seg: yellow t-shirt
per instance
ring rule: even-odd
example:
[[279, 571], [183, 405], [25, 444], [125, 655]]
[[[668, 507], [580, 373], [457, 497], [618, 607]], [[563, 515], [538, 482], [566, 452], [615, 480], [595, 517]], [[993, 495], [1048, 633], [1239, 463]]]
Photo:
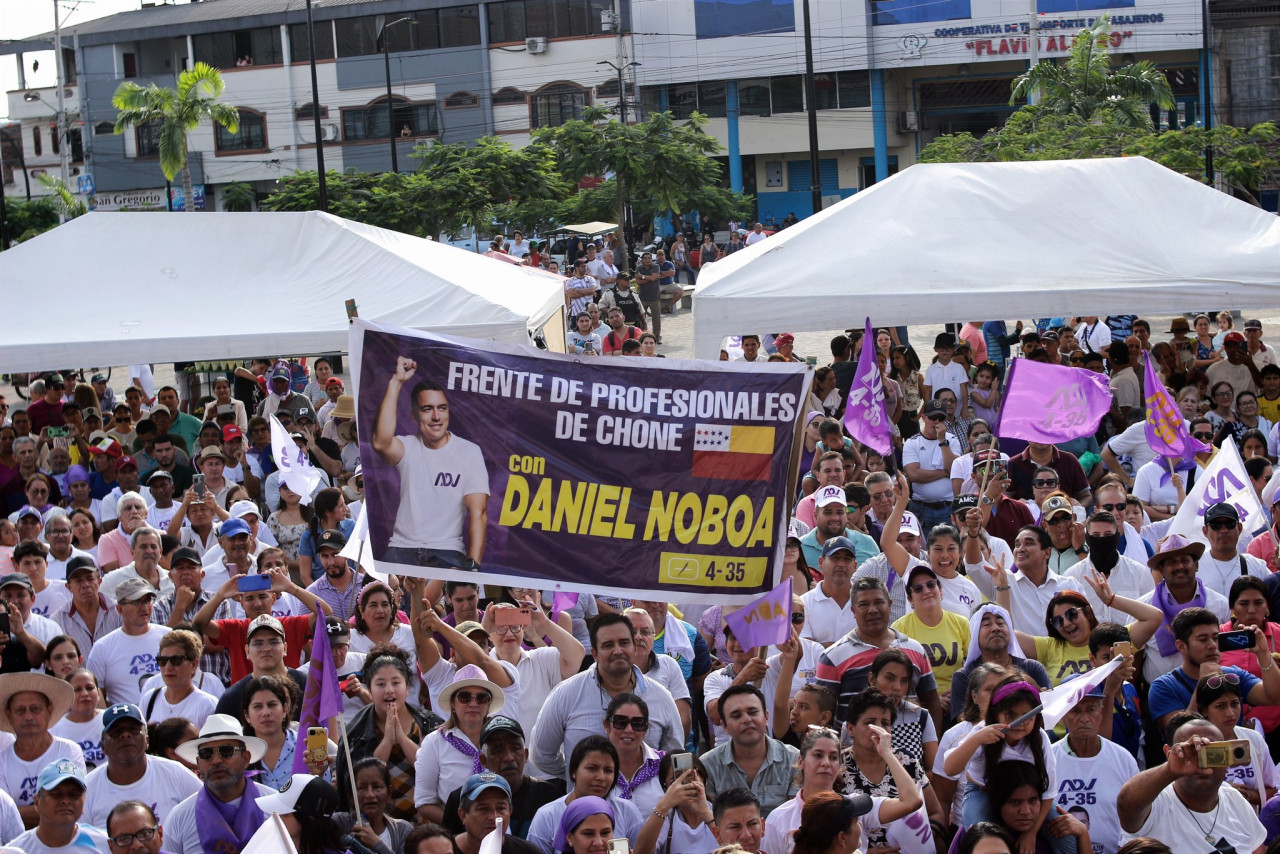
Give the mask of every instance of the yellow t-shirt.
[[1280, 398], [1273, 400], [1266, 398], [1263, 394], [1259, 393], [1257, 399], [1260, 415], [1272, 423], [1277, 423], [1280, 419]]
[[1045, 636], [1034, 637], [1036, 648], [1036, 658], [1046, 667], [1052, 686], [1056, 688], [1065, 680], [1073, 676], [1090, 670], [1088, 645], [1073, 647], [1064, 642]]
[[929, 627], [913, 612], [907, 614], [892, 624], [892, 628], [919, 642], [924, 648], [931, 665], [939, 693], [949, 693], [953, 674], [963, 667], [970, 640], [970, 628], [968, 620], [953, 612], [943, 610], [942, 620], [937, 626]]

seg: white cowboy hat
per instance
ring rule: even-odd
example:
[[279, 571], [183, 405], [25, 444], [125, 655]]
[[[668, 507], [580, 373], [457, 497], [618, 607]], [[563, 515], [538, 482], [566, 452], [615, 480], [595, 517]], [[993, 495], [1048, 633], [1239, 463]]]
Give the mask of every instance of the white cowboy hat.
[[175, 753], [181, 758], [192, 764], [196, 764], [198, 749], [209, 742], [235, 740], [242, 742], [246, 749], [249, 763], [258, 761], [264, 754], [267, 746], [265, 741], [256, 737], [244, 735], [242, 727], [237, 719], [232, 716], [223, 714], [213, 714], [208, 717], [200, 730], [199, 737], [175, 747]]
[[14, 731], [8, 715], [9, 702], [14, 695], [25, 692], [32, 692], [45, 695], [51, 706], [50, 726], [61, 719], [71, 708], [73, 699], [73, 690], [68, 682], [45, 674], [26, 672], [14, 672], [0, 675], [0, 730], [7, 732]]

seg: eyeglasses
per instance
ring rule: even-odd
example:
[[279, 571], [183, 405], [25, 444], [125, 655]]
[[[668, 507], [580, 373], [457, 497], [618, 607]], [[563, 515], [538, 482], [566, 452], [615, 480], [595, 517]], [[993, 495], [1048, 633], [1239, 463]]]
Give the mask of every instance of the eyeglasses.
[[1059, 483], [1059, 480], [1055, 478], [1050, 479], [1046, 478], [1034, 479], [1032, 482], [1034, 487], [1039, 488], [1050, 488], [1057, 487]]
[[511, 625], [509, 626], [499, 626], [495, 627], [495, 632], [498, 634], [505, 634], [514, 635], [519, 633], [522, 629], [522, 627], [518, 625]]
[[1108, 511], [1113, 513], [1124, 512], [1127, 507], [1127, 502], [1123, 503], [1103, 504], [1098, 505], [1099, 509]]
[[939, 584], [937, 581], [931, 580], [925, 582], [922, 584], [912, 585], [910, 588], [910, 592], [914, 594], [919, 594], [928, 590], [939, 589]]
[[1236, 528], [1238, 524], [1236, 521], [1225, 518], [1219, 518], [1208, 521], [1208, 527], [1215, 531], [1231, 530]]
[[621, 715], [614, 715], [609, 721], [612, 728], [619, 730], [625, 729], [629, 726], [635, 732], [646, 732], [649, 724], [647, 719], [643, 717], [629, 717]]
[[806, 613], [802, 612], [796, 612], [791, 615], [791, 623], [794, 625], [803, 625], [806, 618]]
[[1195, 432], [1191, 434], [1193, 438], [1202, 441], [1211, 441], [1213, 438], [1213, 432]]
[[485, 705], [490, 703], [492, 699], [492, 695], [486, 691], [480, 691], [474, 692], [463, 690], [459, 690], [452, 696], [461, 704], [468, 705], [474, 701], [480, 705]]
[[1206, 687], [1215, 690], [1219, 688], [1224, 684], [1236, 686], [1240, 685], [1240, 679], [1237, 674], [1228, 672], [1222, 672], [1205, 678], [1205, 683]]
[[266, 640], [256, 640], [249, 643], [248, 646], [252, 649], [257, 649], [274, 648], [282, 646], [284, 642], [282, 639], [276, 638]]
[[1230, 399], [1232, 396], [1232, 392], [1228, 391], [1220, 391], [1213, 394], [1214, 399], [1215, 398]]
[[194, 660], [184, 655], [174, 655], [170, 656], [156, 655], [155, 660], [157, 666], [162, 668], [171, 664], [176, 667], [186, 662]]
[[637, 629], [635, 633], [637, 636], [644, 637], [655, 637], [655, 631], [651, 629]]
[[197, 751], [197, 758], [207, 761], [213, 759], [216, 751], [217, 756], [223, 759], [229, 759], [246, 749], [241, 745], [221, 745], [216, 748], [206, 746], [200, 747]]
[[126, 848], [130, 846], [134, 843], [135, 839], [139, 842], [148, 842], [154, 837], [157, 829], [156, 827], [150, 827], [128, 834], [123, 834], [110, 838], [110, 842], [114, 844], [117, 848]]
[[1073, 622], [1081, 615], [1081, 610], [1073, 607], [1068, 609], [1060, 615], [1054, 616], [1049, 623], [1056, 629], [1060, 629], [1066, 622]]

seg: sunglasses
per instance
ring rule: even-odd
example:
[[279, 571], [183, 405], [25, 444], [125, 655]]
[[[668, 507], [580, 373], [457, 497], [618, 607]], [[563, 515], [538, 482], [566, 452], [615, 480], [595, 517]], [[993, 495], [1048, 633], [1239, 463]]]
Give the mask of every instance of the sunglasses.
[[805, 623], [806, 615], [804, 612], [796, 612], [791, 615], [791, 623], [794, 625], [802, 625]]
[[1081, 615], [1081, 609], [1072, 607], [1066, 610], [1063, 614], [1053, 617], [1050, 622], [1055, 629], [1059, 629], [1067, 622], [1073, 622]]
[[1123, 503], [1113, 504], [1099, 504], [1097, 508], [1114, 513], [1126, 511], [1127, 506], [1127, 502]]
[[170, 656], [156, 655], [155, 660], [157, 666], [162, 668], [171, 664], [174, 666], [179, 666], [184, 663], [193, 660], [184, 655], [174, 655]]
[[910, 588], [910, 592], [914, 594], [919, 594], [928, 590], [939, 589], [939, 584], [937, 581], [931, 580], [925, 582], [922, 584], [912, 585]]
[[216, 751], [217, 756], [223, 759], [230, 759], [245, 749], [242, 745], [222, 745], [216, 748], [210, 747], [200, 747], [197, 751], [197, 755], [199, 759], [207, 761], [213, 759]]
[[1205, 678], [1205, 685], [1210, 689], [1216, 690], [1224, 684], [1235, 686], [1240, 685], [1240, 678], [1236, 673], [1223, 672]]
[[638, 733], [647, 731], [649, 723], [647, 719], [643, 717], [629, 717], [621, 715], [614, 715], [610, 720], [610, 724], [613, 729], [621, 730], [625, 729], [629, 726], [633, 731]]
[[1193, 438], [1198, 440], [1207, 442], [1213, 439], [1213, 432], [1196, 432], [1191, 434]]
[[1032, 482], [1034, 487], [1039, 488], [1050, 488], [1057, 487], [1059, 483], [1059, 479], [1034, 479]]
[[471, 704], [473, 701], [480, 705], [485, 705], [490, 703], [492, 699], [492, 695], [486, 691], [481, 691], [473, 692], [465, 690], [459, 690], [452, 695], [460, 704], [467, 705]]
[[945, 415], [936, 414], [928, 416], [928, 420], [932, 422], [943, 422], [947, 420]]
[[1209, 528], [1215, 531], [1231, 530], [1236, 528], [1239, 523], [1230, 519], [1221, 518], [1212, 520], [1208, 524]]

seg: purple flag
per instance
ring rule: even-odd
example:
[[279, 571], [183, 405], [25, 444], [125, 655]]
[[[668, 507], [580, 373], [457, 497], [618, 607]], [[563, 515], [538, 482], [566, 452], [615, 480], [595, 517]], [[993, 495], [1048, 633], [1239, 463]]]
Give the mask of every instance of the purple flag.
[[848, 395], [844, 417], [844, 423], [852, 438], [884, 455], [892, 451], [892, 427], [887, 416], [883, 383], [876, 356], [875, 337], [869, 316], [866, 321], [863, 343], [855, 375]]
[[572, 592], [553, 592], [552, 615], [554, 621], [560, 613], [575, 606], [578, 602], [579, 594]]
[[1047, 444], [1062, 442], [1094, 434], [1101, 420], [1111, 408], [1112, 398], [1106, 376], [1089, 370], [1042, 363], [1023, 358], [1014, 359], [1010, 368], [997, 436]]
[[317, 622], [313, 637], [311, 656], [299, 722], [299, 743], [295, 750], [293, 761], [293, 773], [310, 774], [306, 764], [305, 736], [309, 727], [327, 727], [331, 718], [342, 714], [342, 696], [339, 689], [332, 649], [326, 626], [324, 613], [317, 603], [316, 610]]
[[790, 637], [791, 627], [790, 620], [793, 602], [792, 581], [790, 575], [783, 584], [733, 613], [726, 616], [725, 621], [744, 650], [783, 643]]
[[1160, 380], [1154, 366], [1154, 359], [1148, 354], [1146, 361], [1144, 387], [1146, 410], [1145, 433], [1148, 444], [1156, 455], [1174, 460], [1190, 460], [1195, 454], [1209, 451], [1210, 447], [1189, 434], [1182, 413]]

